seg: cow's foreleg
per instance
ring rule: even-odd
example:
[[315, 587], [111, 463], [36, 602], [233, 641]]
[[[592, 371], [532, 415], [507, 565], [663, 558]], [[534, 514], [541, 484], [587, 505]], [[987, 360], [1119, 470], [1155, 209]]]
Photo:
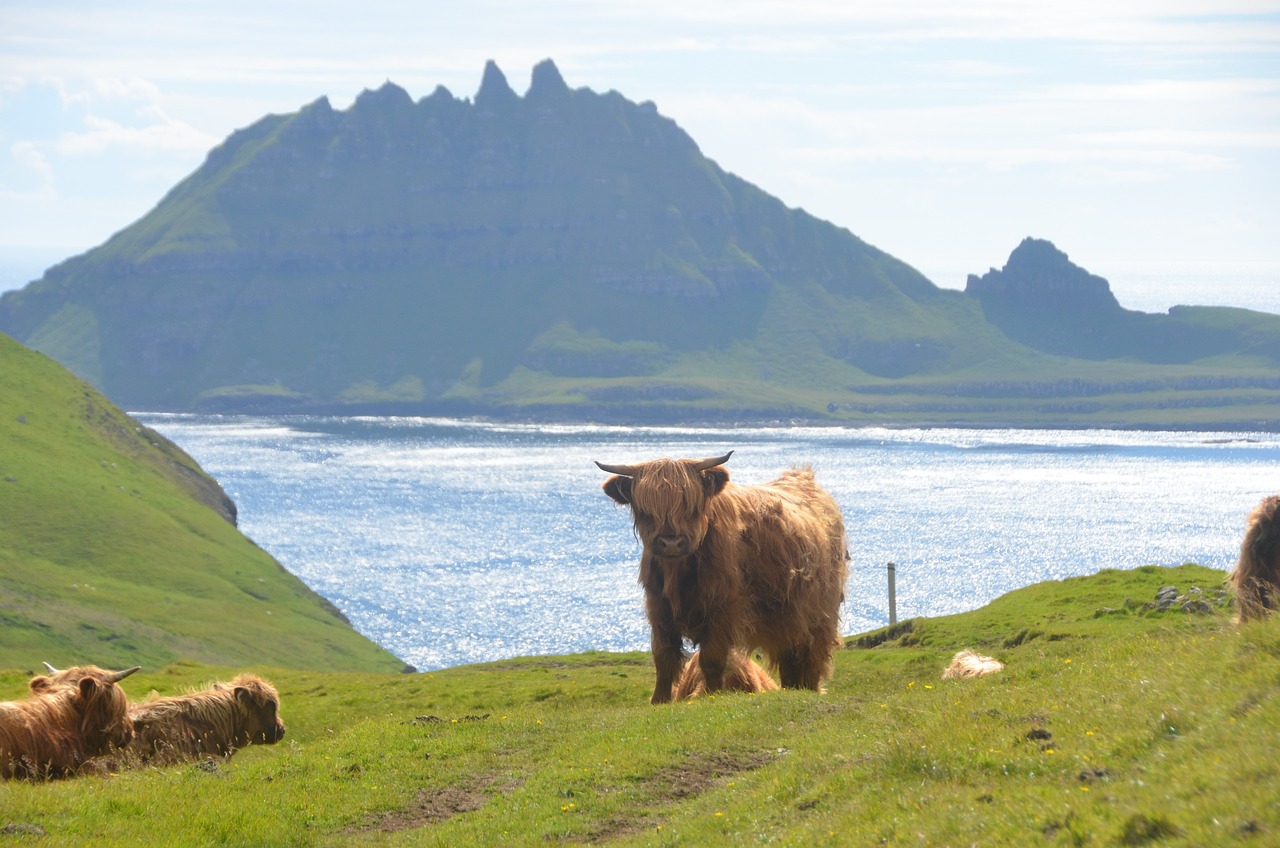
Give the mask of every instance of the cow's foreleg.
[[682, 669], [684, 662], [683, 640], [667, 602], [661, 596], [649, 598], [647, 603], [651, 629], [651, 649], [656, 672], [656, 681], [651, 703], [656, 704], [666, 703], [672, 700], [673, 687]]

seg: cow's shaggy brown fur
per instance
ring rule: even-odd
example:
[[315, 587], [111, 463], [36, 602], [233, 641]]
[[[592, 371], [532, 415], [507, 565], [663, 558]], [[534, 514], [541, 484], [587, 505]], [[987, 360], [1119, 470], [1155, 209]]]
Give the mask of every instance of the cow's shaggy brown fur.
[[31, 695], [23, 701], [0, 702], [0, 778], [60, 777], [78, 773], [92, 758], [125, 746], [133, 739], [134, 729], [128, 714], [128, 701], [118, 682], [127, 672], [112, 672], [92, 666], [82, 666], [63, 673], [64, 677], [39, 676], [30, 680]]
[[285, 736], [285, 726], [279, 715], [279, 696], [271, 684], [255, 675], [243, 674], [228, 682], [216, 682], [209, 689], [165, 698], [156, 696], [132, 706], [130, 712], [137, 734], [130, 747], [130, 753], [144, 762], [155, 764], [173, 763], [213, 756], [228, 757], [249, 744], [274, 744]]
[[1265, 497], [1247, 518], [1246, 529], [1237, 564], [1229, 579], [1235, 590], [1239, 617], [1242, 620], [1256, 619], [1280, 608], [1280, 495]]
[[636, 531], [643, 545], [639, 579], [644, 588], [657, 678], [652, 703], [669, 702], [684, 660], [683, 639], [699, 645], [707, 692], [721, 689], [730, 648], [760, 649], [779, 671], [783, 687], [819, 689], [830, 673], [832, 652], [838, 644], [839, 611], [847, 573], [847, 556], [842, 515], [832, 497], [816, 485], [811, 468], [790, 469], [769, 485], [753, 487], [730, 484], [724, 457], [704, 460], [660, 459], [632, 466], [599, 465], [612, 474], [602, 488], [614, 501], [631, 506]]
[[[738, 648], [733, 648], [728, 655], [721, 686], [725, 690], [753, 693], [776, 691], [779, 687], [769, 674], [745, 652]], [[705, 694], [705, 676], [702, 671], [699, 652], [695, 652], [688, 660], [674, 688], [673, 700], [689, 700]]]
[[964, 650], [957, 653], [950, 664], [944, 671], [942, 675], [942, 679], [962, 679], [980, 677], [996, 673], [1004, 669], [1004, 664], [990, 656], [983, 656], [969, 650]]

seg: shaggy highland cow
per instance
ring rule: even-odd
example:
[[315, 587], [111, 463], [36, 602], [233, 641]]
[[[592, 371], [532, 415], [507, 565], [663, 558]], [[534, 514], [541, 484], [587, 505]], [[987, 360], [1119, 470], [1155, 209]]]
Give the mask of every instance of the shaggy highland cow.
[[1280, 608], [1280, 514], [1280, 495], [1266, 497], [1249, 516], [1237, 564], [1229, 579], [1235, 590], [1239, 617], [1243, 621], [1259, 618]]
[[29, 683], [29, 688], [33, 694], [66, 685], [73, 686], [77, 685], [81, 679], [88, 677], [115, 676], [115, 683], [141, 670], [141, 666], [136, 666], [121, 672], [105, 671], [95, 666], [75, 666], [61, 671], [47, 662], [43, 662], [48, 674], [35, 677]]
[[848, 570], [843, 520], [834, 499], [816, 485], [811, 468], [792, 469], [764, 487], [736, 486], [723, 466], [730, 454], [701, 460], [661, 459], [634, 465], [596, 465], [612, 475], [602, 486], [608, 497], [631, 508], [635, 530], [643, 546], [638, 577], [645, 592], [656, 678], [652, 704], [669, 702], [684, 659], [684, 638], [698, 646], [706, 692], [722, 689], [730, 649], [761, 650], [779, 671], [783, 687], [818, 690], [830, 673], [832, 652], [838, 644], [839, 609]]
[[29, 681], [30, 695], [26, 700], [0, 703], [0, 778], [61, 777], [79, 772], [90, 759], [127, 745], [133, 737], [133, 726], [128, 714], [128, 700], [117, 683], [139, 668], [118, 672], [107, 671], [93, 666], [83, 666], [63, 672], [59, 678], [40, 676]]
[[[722, 681], [722, 690], [752, 693], [775, 691], [780, 688], [770, 675], [745, 652], [738, 648], [733, 648], [728, 655]], [[705, 676], [702, 671], [699, 652], [695, 652], [688, 660], [674, 688], [673, 700], [690, 700], [705, 694]]]
[[214, 756], [230, 757], [239, 749], [251, 744], [275, 744], [285, 736], [286, 728], [278, 714], [279, 696], [271, 684], [254, 675], [243, 674], [228, 682], [217, 682], [205, 690], [172, 697], [154, 697], [131, 706], [130, 713], [137, 734], [129, 749], [130, 754], [147, 763], [172, 763]]

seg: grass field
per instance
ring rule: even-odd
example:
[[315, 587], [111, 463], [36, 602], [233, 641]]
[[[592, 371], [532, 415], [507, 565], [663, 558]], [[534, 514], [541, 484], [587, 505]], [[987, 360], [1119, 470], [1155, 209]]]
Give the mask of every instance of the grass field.
[[[811, 845], [1273, 845], [1280, 835], [1280, 621], [1238, 626], [1222, 592], [1223, 573], [1190, 565], [1174, 569], [1147, 567], [1041, 584], [1010, 593], [981, 609], [848, 639], [826, 693], [725, 694], [656, 708], [647, 704], [653, 674], [648, 655], [599, 653], [521, 659], [415, 675], [335, 673], [260, 668], [279, 688], [289, 733], [280, 745], [250, 748], [230, 760], [47, 783], [0, 784], [0, 845], [530, 845], [594, 843], [657, 845], [746, 844]], [[178, 691], [242, 670], [179, 662], [126, 680], [131, 697]], [[968, 647], [1006, 662], [1003, 673], [973, 681], [942, 681], [939, 676], [955, 651]], [[1147, 609], [1159, 587], [1174, 586], [1201, 611]], [[0, 674], [0, 698], [21, 697], [30, 668]]]

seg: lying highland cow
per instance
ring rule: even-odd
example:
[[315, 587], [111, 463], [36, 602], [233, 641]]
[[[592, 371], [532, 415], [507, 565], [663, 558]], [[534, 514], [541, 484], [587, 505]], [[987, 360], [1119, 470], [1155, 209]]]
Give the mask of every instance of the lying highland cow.
[[76, 686], [84, 677], [93, 677], [100, 678], [105, 675], [117, 683], [121, 680], [140, 670], [142, 666], [136, 666], [121, 672], [105, 671], [95, 666], [75, 666], [61, 671], [47, 662], [43, 662], [48, 674], [35, 677], [29, 683], [29, 687], [32, 693], [48, 691], [59, 686], [65, 685]]
[[[769, 674], [744, 651], [735, 647], [729, 652], [721, 685], [724, 690], [754, 693], [776, 691], [779, 687]], [[674, 689], [673, 700], [689, 700], [705, 694], [705, 676], [702, 671], [700, 652], [695, 652], [688, 660]]]
[[171, 697], [154, 697], [132, 706], [130, 713], [137, 734], [128, 752], [145, 763], [162, 764], [212, 757], [230, 757], [238, 750], [250, 744], [275, 744], [285, 736], [285, 726], [278, 714], [280, 698], [272, 685], [256, 676], [243, 673], [231, 681], [214, 683], [209, 689]]
[[1259, 618], [1280, 608], [1280, 514], [1280, 495], [1265, 497], [1249, 516], [1237, 564], [1229, 579], [1235, 590], [1239, 617], [1243, 621]]
[[0, 778], [60, 777], [77, 773], [93, 758], [126, 746], [133, 739], [134, 729], [128, 714], [128, 700], [117, 683], [139, 668], [118, 672], [108, 671], [92, 666], [81, 666], [51, 677], [39, 676], [29, 681], [30, 695], [26, 700], [0, 703]]
[[610, 498], [631, 508], [635, 529], [643, 545], [639, 578], [644, 589], [657, 679], [651, 701], [656, 704], [670, 701], [683, 663], [685, 637], [700, 647], [700, 666], [708, 693], [722, 689], [730, 649], [762, 650], [779, 671], [783, 687], [818, 689], [829, 675], [831, 655], [838, 642], [839, 613], [847, 571], [844, 527], [838, 505], [816, 484], [810, 468], [789, 470], [769, 485], [752, 487], [732, 485], [724, 464], [732, 454], [701, 460], [660, 459], [634, 465], [596, 465], [612, 475], [602, 486]]
[[980, 655], [970, 650], [964, 650], [957, 653], [950, 664], [943, 672], [942, 679], [964, 679], [985, 676], [999, 672], [1004, 669], [1004, 664], [992, 657]]

